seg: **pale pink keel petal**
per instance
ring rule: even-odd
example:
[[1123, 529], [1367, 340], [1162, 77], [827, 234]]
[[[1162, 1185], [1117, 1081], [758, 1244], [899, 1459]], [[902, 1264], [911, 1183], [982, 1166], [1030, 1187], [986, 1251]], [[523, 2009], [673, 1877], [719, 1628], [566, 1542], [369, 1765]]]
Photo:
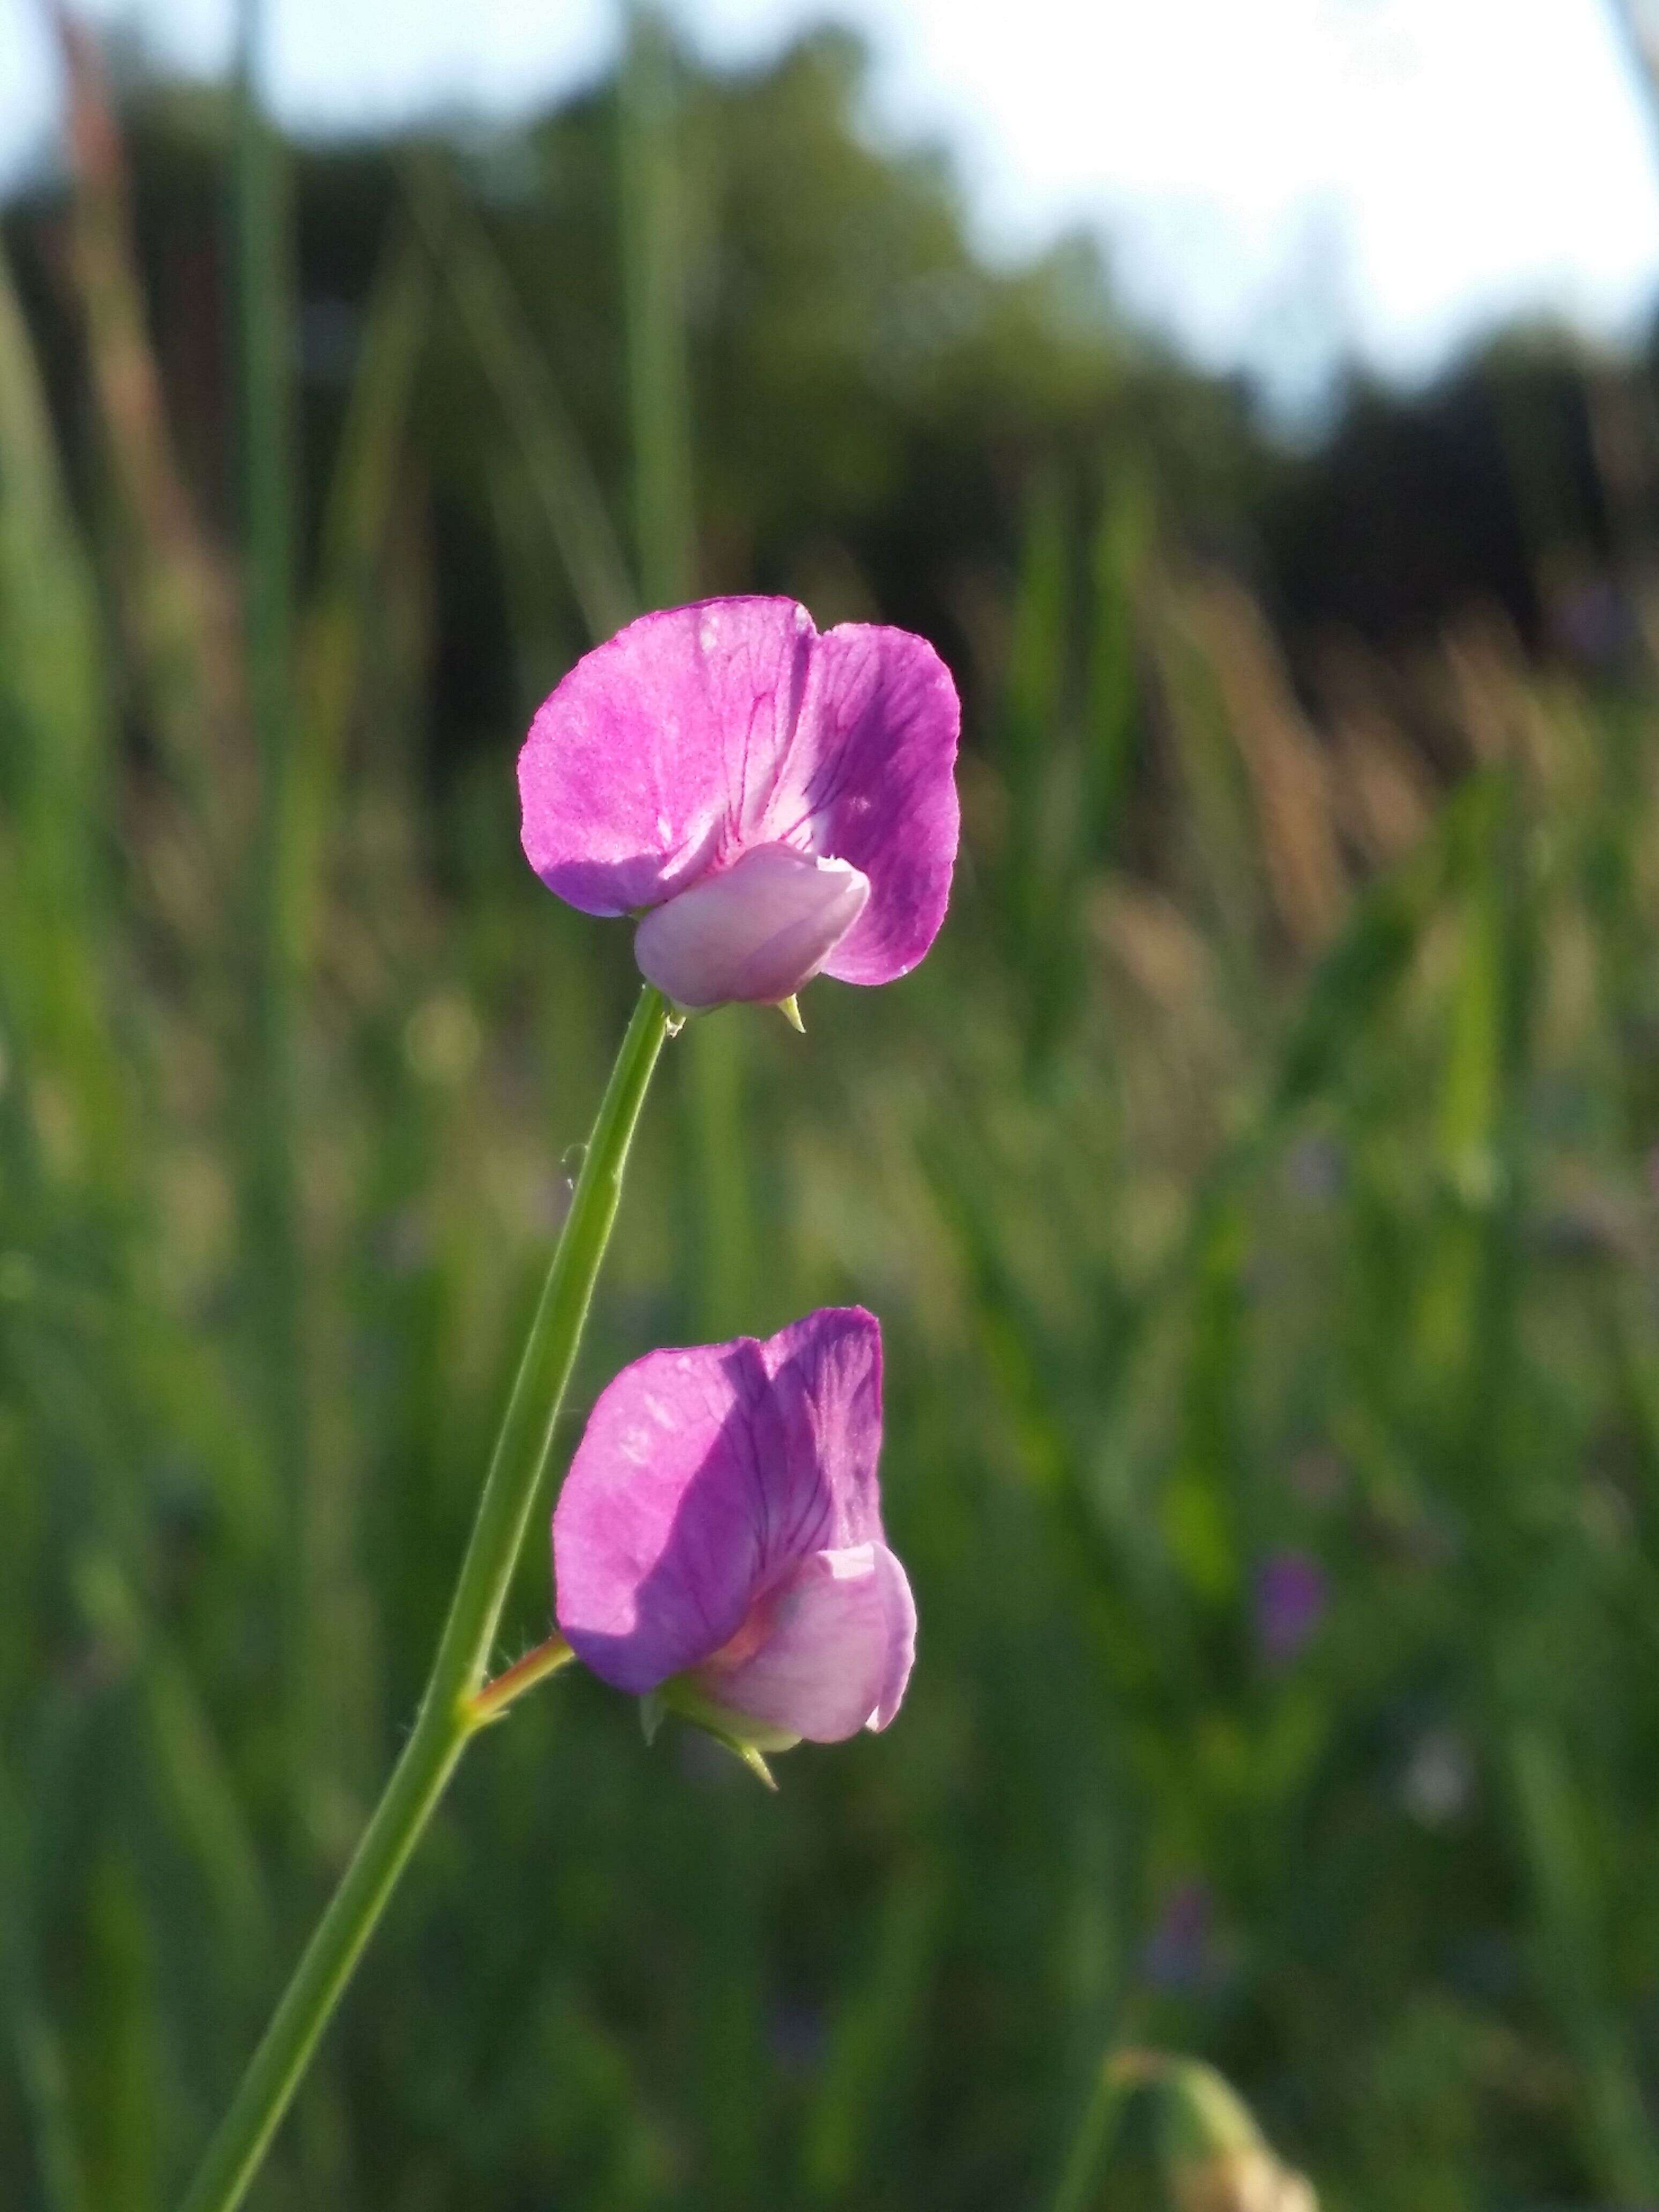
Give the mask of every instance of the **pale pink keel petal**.
[[586, 913], [616, 915], [659, 903], [703, 872], [767, 838], [759, 827], [794, 732], [817, 633], [805, 610], [787, 599], [732, 598], [645, 615], [580, 659], [539, 708], [518, 761], [524, 849], [532, 866], [553, 892]]
[[651, 1353], [623, 1370], [599, 1396], [573, 1461], [552, 1521], [557, 1623], [585, 1665], [615, 1686], [640, 1694], [709, 1658], [740, 1631], [759, 1594], [777, 1588], [793, 1565], [812, 1553], [881, 1538], [876, 1467], [880, 1439], [881, 1337], [873, 1316], [857, 1308], [822, 1310], [769, 1339]]
[[874, 1721], [900, 1665], [894, 1645], [902, 1644], [902, 1675], [908, 1675], [911, 1629], [895, 1613], [893, 1571], [902, 1583], [902, 1571], [884, 1545], [869, 1542], [854, 1547], [816, 1552], [800, 1562], [783, 1583], [761, 1598], [751, 1618], [726, 1651], [718, 1653], [692, 1676], [696, 1689], [726, 1711], [815, 1741], [837, 1741]]
[[843, 860], [816, 858], [782, 845], [762, 845], [748, 852], [722, 872], [705, 876], [646, 915], [636, 932], [635, 953], [642, 975], [678, 1005], [693, 1012], [735, 1000], [773, 1004], [791, 996], [817, 974], [864, 912], [872, 889], [867, 878]]

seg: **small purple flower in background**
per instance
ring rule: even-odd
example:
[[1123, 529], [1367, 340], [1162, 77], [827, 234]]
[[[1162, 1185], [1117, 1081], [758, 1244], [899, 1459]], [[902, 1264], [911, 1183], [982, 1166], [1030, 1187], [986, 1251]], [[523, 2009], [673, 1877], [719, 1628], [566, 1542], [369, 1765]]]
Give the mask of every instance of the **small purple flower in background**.
[[635, 951], [645, 977], [687, 1012], [734, 1000], [784, 1004], [819, 972], [856, 984], [883, 984], [907, 973], [924, 956], [944, 919], [957, 843], [958, 809], [954, 775], [960, 709], [949, 672], [925, 641], [896, 628], [848, 623], [819, 635], [805, 609], [787, 598], [731, 598], [643, 616], [580, 660], [538, 710], [519, 761], [524, 852], [544, 884], [580, 911], [605, 917], [641, 913]]
[[1307, 1553], [1287, 1549], [1271, 1555], [1257, 1569], [1255, 1583], [1255, 1624], [1258, 1646], [1269, 1665], [1285, 1665], [1297, 1656], [1317, 1628], [1328, 1603], [1328, 1583], [1321, 1563]]
[[769, 1339], [650, 1353], [621, 1372], [598, 1400], [554, 1512], [553, 1544], [558, 1627], [584, 1664], [614, 1687], [648, 1698], [647, 1717], [672, 1709], [720, 1734], [765, 1775], [758, 1754], [808, 1739], [827, 1742], [888, 1725], [902, 1699], [913, 1662], [916, 1615], [906, 1574], [884, 1539], [877, 1472], [881, 1435], [881, 1341], [878, 1322], [860, 1309], [821, 1310]]
[[1215, 1979], [1219, 1964], [1214, 1935], [1214, 1909], [1212, 1892], [1201, 1878], [1182, 1881], [1168, 1893], [1158, 1918], [1142, 1946], [1141, 1969], [1146, 1979], [1155, 1988], [1175, 1992], [1194, 1992]]

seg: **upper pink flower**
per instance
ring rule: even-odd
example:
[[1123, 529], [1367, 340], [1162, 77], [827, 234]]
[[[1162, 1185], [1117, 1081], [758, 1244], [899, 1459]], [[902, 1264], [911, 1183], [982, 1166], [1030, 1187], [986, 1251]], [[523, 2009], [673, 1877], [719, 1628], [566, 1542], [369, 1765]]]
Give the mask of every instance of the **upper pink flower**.
[[635, 941], [642, 973], [682, 1007], [698, 1010], [729, 1000], [779, 1001], [821, 972], [858, 984], [885, 983], [910, 970], [926, 953], [945, 916], [959, 830], [954, 773], [960, 710], [950, 673], [926, 641], [896, 628], [849, 623], [819, 635], [805, 609], [787, 598], [720, 599], [642, 617], [579, 661], [538, 710], [519, 760], [524, 851], [548, 888], [584, 912], [604, 916], [646, 910]]
[[598, 1400], [552, 1517], [558, 1627], [585, 1665], [616, 1687], [641, 1695], [671, 1684], [689, 1711], [741, 1742], [775, 1749], [802, 1737], [827, 1742], [888, 1724], [902, 1699], [914, 1656], [915, 1614], [907, 1577], [884, 1539], [877, 1473], [881, 1431], [881, 1346], [878, 1323], [862, 1309], [821, 1310], [768, 1340], [652, 1352], [623, 1370]]

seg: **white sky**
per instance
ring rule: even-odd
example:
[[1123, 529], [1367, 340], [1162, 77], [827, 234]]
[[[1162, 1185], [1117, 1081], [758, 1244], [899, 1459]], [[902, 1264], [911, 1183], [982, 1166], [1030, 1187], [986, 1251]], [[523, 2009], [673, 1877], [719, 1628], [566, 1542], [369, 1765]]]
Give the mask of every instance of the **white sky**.
[[[705, 53], [750, 59], [826, 13], [866, 28], [878, 56], [873, 122], [884, 134], [945, 140], [956, 151], [984, 240], [1015, 250], [1082, 221], [1105, 233], [1127, 295], [1211, 362], [1256, 366], [1292, 393], [1346, 346], [1399, 372], [1430, 368], [1459, 338], [1516, 310], [1555, 308], [1602, 332], [1630, 328], [1659, 295], [1659, 158], [1604, 0], [678, 0], [675, 11]], [[352, 127], [436, 108], [515, 112], [596, 74], [614, 47], [613, 0], [264, 0], [270, 88], [283, 114], [309, 127]], [[55, 111], [54, 77], [35, 0], [0, 0], [0, 175], [48, 142]], [[137, 20], [155, 51], [201, 70], [224, 65], [233, 0], [94, 0], [88, 13]]]

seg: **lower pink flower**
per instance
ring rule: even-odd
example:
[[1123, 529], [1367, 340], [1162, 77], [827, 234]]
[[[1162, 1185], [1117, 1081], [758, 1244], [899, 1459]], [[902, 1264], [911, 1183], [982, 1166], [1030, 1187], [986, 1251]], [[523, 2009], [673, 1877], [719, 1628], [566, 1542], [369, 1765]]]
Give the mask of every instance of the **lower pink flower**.
[[881, 1339], [876, 1319], [859, 1309], [821, 1310], [769, 1339], [650, 1353], [623, 1371], [597, 1401], [553, 1516], [557, 1625], [580, 1660], [612, 1686], [640, 1695], [654, 1692], [738, 1742], [772, 1750], [803, 1738], [827, 1742], [888, 1724], [902, 1700], [914, 1656], [916, 1613], [904, 1570], [884, 1540], [877, 1471], [881, 1435]]

